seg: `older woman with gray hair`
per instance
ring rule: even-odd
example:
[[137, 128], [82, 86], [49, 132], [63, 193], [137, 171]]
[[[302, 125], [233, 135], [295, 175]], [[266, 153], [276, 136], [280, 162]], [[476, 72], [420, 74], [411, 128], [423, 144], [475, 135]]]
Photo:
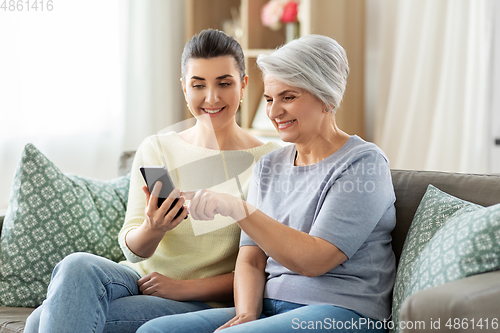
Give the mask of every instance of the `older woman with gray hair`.
[[236, 197], [204, 190], [183, 194], [190, 201], [189, 212], [196, 219], [212, 220], [216, 214], [233, 217], [243, 231], [235, 272], [235, 309], [213, 309], [155, 319], [143, 325], [137, 332], [212, 332], [216, 329], [232, 332], [293, 332], [304, 330], [323, 332], [385, 332], [390, 325], [390, 297], [395, 275], [395, 263], [390, 234], [395, 225], [395, 197], [387, 157], [379, 148], [355, 135], [349, 135], [338, 127], [335, 119], [346, 85], [349, 69], [345, 50], [334, 40], [326, 36], [310, 35], [290, 42], [269, 55], [259, 55], [257, 63], [263, 74], [268, 115], [283, 141], [293, 143], [263, 156], [254, 167], [247, 203]]

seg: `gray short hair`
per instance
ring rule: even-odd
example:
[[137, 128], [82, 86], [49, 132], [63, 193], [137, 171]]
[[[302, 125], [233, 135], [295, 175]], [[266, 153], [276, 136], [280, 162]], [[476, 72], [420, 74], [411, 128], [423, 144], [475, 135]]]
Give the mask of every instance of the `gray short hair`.
[[272, 53], [268, 55], [260, 54], [257, 59], [257, 65], [264, 74], [270, 74], [278, 80], [290, 86], [306, 90], [319, 99], [329, 107], [338, 108], [340, 104], [345, 90], [349, 69], [347, 57], [344, 49], [333, 39], [329, 37], [320, 35], [308, 35], [292, 41], [282, 46]]

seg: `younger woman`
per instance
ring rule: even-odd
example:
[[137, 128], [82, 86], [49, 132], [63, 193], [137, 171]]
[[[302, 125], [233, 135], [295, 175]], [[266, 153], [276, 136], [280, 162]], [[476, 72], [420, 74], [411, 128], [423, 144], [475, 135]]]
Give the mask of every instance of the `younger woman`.
[[[182, 87], [190, 110], [197, 119], [196, 126], [177, 134], [172, 132], [147, 138], [138, 149], [133, 163], [126, 219], [118, 239], [128, 261], [118, 264], [104, 258], [85, 253], [70, 254], [55, 267], [46, 300], [28, 319], [25, 332], [133, 332], [146, 321], [161, 316], [200, 310], [223, 305], [232, 300], [233, 280], [240, 230], [229, 218], [217, 217], [209, 230], [187, 216], [187, 208], [175, 219], [176, 212], [183, 207], [184, 198], [180, 197], [173, 209], [167, 212], [175, 197], [179, 197], [179, 189], [201, 188], [213, 174], [223, 175], [214, 178], [211, 189], [245, 199], [251, 173], [251, 165], [239, 165], [240, 155], [246, 158], [250, 155], [255, 161], [279, 146], [273, 143], [264, 144], [244, 131], [236, 124], [235, 117], [248, 80], [245, 74], [244, 56], [240, 45], [232, 38], [217, 30], [206, 30], [195, 36], [186, 44], [182, 57]], [[152, 196], [145, 185], [138, 167], [145, 165], [163, 165], [162, 154], [177, 187], [158, 209], [157, 194], [161, 185], [157, 184]], [[183, 166], [201, 160], [201, 167], [188, 174], [183, 173]]]

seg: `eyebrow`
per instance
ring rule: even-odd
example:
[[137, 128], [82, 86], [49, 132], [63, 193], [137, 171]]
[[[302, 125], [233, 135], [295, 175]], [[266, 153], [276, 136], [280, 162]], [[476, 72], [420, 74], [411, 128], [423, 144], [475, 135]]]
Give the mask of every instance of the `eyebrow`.
[[[215, 79], [218, 80], [219, 80], [227, 78], [231, 78], [234, 76], [230, 74], [226, 74], [221, 76], [220, 76]], [[205, 78], [200, 77], [196, 76], [192, 76], [191, 79], [194, 80], [203, 80], [204, 82]]]
[[[293, 90], [287, 89], [289, 90], [285, 90], [279, 93], [278, 96], [282, 96], [283, 95], [291, 92], [292, 93], [298, 93], [298, 92]], [[265, 94], [263, 96], [266, 98], [271, 97]]]

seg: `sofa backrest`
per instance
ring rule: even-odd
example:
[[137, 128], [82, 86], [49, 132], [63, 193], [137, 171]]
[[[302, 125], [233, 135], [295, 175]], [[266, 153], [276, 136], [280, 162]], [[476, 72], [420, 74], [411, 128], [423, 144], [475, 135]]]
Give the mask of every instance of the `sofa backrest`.
[[396, 196], [396, 215], [397, 221], [396, 226], [392, 233], [392, 244], [398, 263], [406, 236], [414, 215], [422, 198], [426, 191], [428, 185], [431, 184], [443, 191], [458, 198], [484, 206], [490, 206], [500, 202], [500, 175], [486, 175], [442, 172], [405, 170], [391, 170], [392, 178]]

